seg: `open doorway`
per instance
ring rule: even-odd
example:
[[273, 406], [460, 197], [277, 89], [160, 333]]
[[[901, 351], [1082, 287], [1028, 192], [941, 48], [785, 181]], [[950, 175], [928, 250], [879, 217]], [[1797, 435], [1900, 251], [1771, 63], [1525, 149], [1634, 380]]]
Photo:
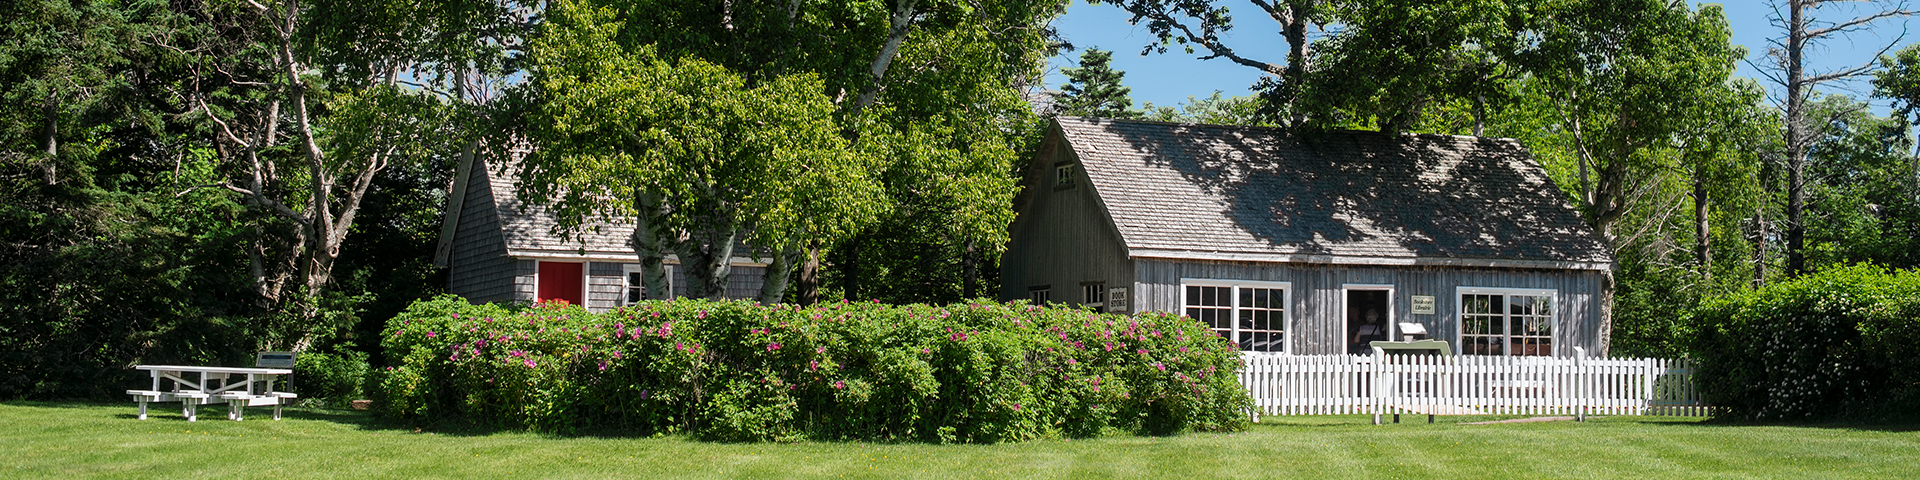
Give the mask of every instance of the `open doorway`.
[[1390, 339], [1390, 319], [1389, 290], [1358, 290], [1349, 288], [1346, 292], [1346, 340], [1348, 353], [1359, 355], [1371, 354], [1371, 342]]

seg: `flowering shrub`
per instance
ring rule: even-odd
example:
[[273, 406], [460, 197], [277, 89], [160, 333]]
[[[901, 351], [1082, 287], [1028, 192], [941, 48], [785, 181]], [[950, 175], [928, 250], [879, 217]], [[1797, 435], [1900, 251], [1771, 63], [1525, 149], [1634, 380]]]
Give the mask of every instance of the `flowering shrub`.
[[1114, 431], [1161, 434], [1187, 429], [1224, 431], [1242, 428], [1249, 400], [1235, 378], [1239, 353], [1194, 320], [1159, 313], [1127, 317], [1020, 304], [892, 305], [844, 303], [809, 308], [691, 300], [652, 302], [597, 315], [575, 306], [546, 305], [520, 309], [474, 304], [449, 296], [418, 303], [390, 322], [382, 342], [395, 367], [378, 372], [378, 404], [385, 415], [416, 422], [471, 421], [557, 432], [585, 427], [626, 429], [643, 433], [681, 432], [720, 440], [865, 439], [971, 442], [1015, 441], [1046, 436], [1086, 437]]
[[1725, 408], [1724, 415], [1746, 419], [1798, 419], [1883, 417], [1889, 415], [1912, 415], [1920, 405], [1920, 271], [1890, 273], [1876, 267], [1858, 266], [1833, 269], [1711, 302], [1694, 313], [1698, 334], [1692, 344], [1692, 354], [1701, 361], [1698, 378], [1710, 404]]

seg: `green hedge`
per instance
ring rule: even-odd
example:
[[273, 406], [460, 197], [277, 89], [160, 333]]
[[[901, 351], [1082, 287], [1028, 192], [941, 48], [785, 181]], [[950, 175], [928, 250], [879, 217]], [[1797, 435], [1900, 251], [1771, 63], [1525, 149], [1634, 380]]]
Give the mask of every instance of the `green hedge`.
[[370, 370], [366, 353], [343, 349], [340, 353], [311, 352], [298, 354], [294, 370], [296, 375], [289, 379], [291, 391], [300, 394], [302, 402], [326, 405], [344, 405], [353, 400], [363, 398], [363, 386]]
[[1724, 408], [1725, 416], [1743, 419], [1815, 419], [1911, 416], [1920, 403], [1920, 271], [1891, 272], [1868, 265], [1833, 269], [1711, 302], [1694, 313], [1698, 334], [1691, 347], [1693, 356], [1701, 361], [1698, 378], [1709, 403]]
[[384, 415], [418, 423], [467, 422], [546, 431], [611, 428], [645, 434], [680, 433], [721, 440], [857, 439], [944, 442], [999, 442], [1054, 436], [1085, 437], [1117, 431], [1160, 435], [1186, 429], [1219, 431], [1242, 429], [1250, 400], [1236, 380], [1240, 354], [1194, 320], [1160, 314], [1130, 317], [1012, 304], [978, 303], [942, 307], [844, 303], [808, 308], [690, 300], [652, 302], [597, 315], [575, 306], [518, 308], [469, 304], [454, 296], [419, 302], [390, 322], [382, 343], [394, 366], [377, 372], [376, 405]]

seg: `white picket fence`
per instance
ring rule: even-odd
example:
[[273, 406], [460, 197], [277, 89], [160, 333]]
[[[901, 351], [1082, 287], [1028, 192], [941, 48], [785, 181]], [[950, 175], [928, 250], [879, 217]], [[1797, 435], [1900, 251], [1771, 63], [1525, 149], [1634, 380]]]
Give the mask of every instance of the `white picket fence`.
[[1684, 360], [1478, 356], [1395, 355], [1299, 355], [1247, 353], [1240, 379], [1256, 403], [1255, 415], [1301, 415], [1354, 414], [1630, 415], [1707, 416], [1710, 412], [1693, 387], [1691, 367]]

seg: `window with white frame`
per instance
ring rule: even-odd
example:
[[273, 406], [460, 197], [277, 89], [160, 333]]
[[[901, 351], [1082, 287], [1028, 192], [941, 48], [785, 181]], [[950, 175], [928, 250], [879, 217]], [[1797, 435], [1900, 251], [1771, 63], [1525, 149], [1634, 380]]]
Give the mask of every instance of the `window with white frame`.
[[1210, 326], [1215, 333], [1234, 342], [1241, 350], [1269, 352], [1287, 352], [1286, 328], [1288, 324], [1287, 303], [1288, 282], [1244, 282], [1188, 280], [1183, 282], [1182, 297], [1183, 313]]
[[1106, 292], [1104, 287], [1104, 283], [1086, 283], [1082, 285], [1083, 292], [1082, 303], [1090, 307], [1103, 307], [1105, 303]]
[[1074, 166], [1070, 163], [1055, 164], [1055, 188], [1067, 188], [1073, 186], [1074, 174]]
[[1462, 353], [1472, 355], [1552, 356], [1556, 315], [1555, 303], [1556, 292], [1551, 290], [1504, 289], [1488, 288], [1461, 288], [1458, 295], [1460, 300], [1460, 341]]
[[1050, 286], [1029, 287], [1029, 300], [1032, 305], [1045, 305], [1050, 302]]
[[[622, 298], [619, 305], [626, 306], [633, 305], [647, 298], [644, 279], [644, 272], [639, 264], [624, 264], [623, 269], [623, 279]], [[670, 297], [672, 289], [673, 269], [671, 265], [663, 266], [666, 285], [663, 286]]]

